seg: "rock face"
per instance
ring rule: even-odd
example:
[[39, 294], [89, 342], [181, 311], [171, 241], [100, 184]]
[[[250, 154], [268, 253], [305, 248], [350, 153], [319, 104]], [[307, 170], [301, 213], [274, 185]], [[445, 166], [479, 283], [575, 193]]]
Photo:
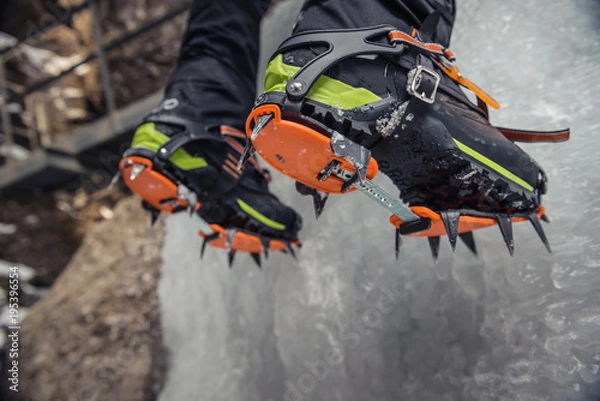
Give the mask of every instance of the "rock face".
[[56, 204], [50, 197], [34, 196], [24, 191], [13, 190], [0, 192], [0, 221], [5, 229], [0, 234], [0, 259], [29, 266], [35, 266], [37, 275], [34, 285], [49, 286], [63, 270], [80, 244], [82, 237], [73, 231], [75, 219], [70, 219], [67, 214], [57, 209]]
[[99, 400], [143, 401], [155, 399], [162, 386], [166, 360], [163, 350], [157, 291], [157, 285], [160, 275], [162, 238], [164, 231], [163, 224], [160, 220], [153, 230], [149, 230], [149, 218], [139, 207], [139, 199], [132, 197], [124, 200], [116, 207], [114, 219], [99, 224], [89, 232], [81, 247], [46, 297], [32, 308], [22, 324], [19, 361], [21, 368], [20, 399], [33, 401], [56, 400]]

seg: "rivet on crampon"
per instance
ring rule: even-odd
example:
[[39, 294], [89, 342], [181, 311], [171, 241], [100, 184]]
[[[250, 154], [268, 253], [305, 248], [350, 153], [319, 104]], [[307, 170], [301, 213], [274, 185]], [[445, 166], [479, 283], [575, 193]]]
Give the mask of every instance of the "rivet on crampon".
[[456, 211], [445, 211], [440, 213], [441, 215], [453, 252], [456, 252], [456, 244], [458, 233], [459, 224], [460, 216], [460, 212]]
[[467, 232], [459, 234], [459, 236], [462, 241], [469, 249], [475, 256], [478, 256], [475, 242], [473, 232], [469, 231], [471, 232]]
[[535, 230], [545, 246], [549, 253], [551, 253], [551, 250], [550, 245], [540, 222], [540, 221], [535, 213], [531, 213], [531, 214], [527, 216], [527, 217], [532, 224]]
[[295, 92], [300, 92], [304, 87], [303, 83], [299, 82], [291, 82], [289, 86], [290, 91]]
[[514, 254], [514, 241], [512, 227], [512, 223], [511, 218], [507, 215], [497, 215], [496, 218], [499, 227], [510, 254], [513, 256]]
[[428, 238], [428, 240], [431, 252], [433, 258], [437, 261], [438, 257], [439, 257], [440, 241], [440, 237], [438, 236], [431, 236], [426, 238]]
[[130, 181], [134, 181], [139, 175], [146, 167], [145, 165], [136, 163], [132, 168], [131, 170], [130, 177]]
[[259, 268], [262, 268], [260, 254], [256, 253], [251, 253], [250, 255]]

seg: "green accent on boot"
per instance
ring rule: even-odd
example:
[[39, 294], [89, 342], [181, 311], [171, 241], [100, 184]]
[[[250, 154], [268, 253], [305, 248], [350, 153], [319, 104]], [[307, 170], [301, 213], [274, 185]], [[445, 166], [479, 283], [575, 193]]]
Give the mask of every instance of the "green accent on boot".
[[265, 216], [240, 199], [237, 199], [237, 202], [243, 211], [260, 222], [266, 226], [276, 230], [282, 231], [286, 229], [286, 226], [271, 219]]
[[[307, 98], [330, 106], [336, 108], [346, 110], [358, 107], [380, 100], [382, 98], [365, 88], [355, 88], [341, 81], [325, 76], [320, 76], [307, 94]], [[280, 54], [273, 59], [267, 67], [264, 84], [265, 92], [274, 92], [272, 91], [286, 92], [286, 84], [295, 74], [301, 68], [294, 66], [284, 64], [282, 55]]]
[[499, 174], [528, 190], [532, 192], [534, 188], [528, 183], [521, 178], [495, 162], [464, 144], [455, 139], [454, 141], [460, 150], [485, 165]]
[[[132, 140], [131, 148], [140, 148], [149, 150], [155, 152], [163, 145], [168, 142], [170, 138], [156, 129], [155, 123], [144, 123], [137, 128]], [[170, 162], [180, 169], [185, 171], [195, 169], [206, 167], [208, 164], [204, 158], [192, 156], [182, 148], [175, 151], [169, 159]]]

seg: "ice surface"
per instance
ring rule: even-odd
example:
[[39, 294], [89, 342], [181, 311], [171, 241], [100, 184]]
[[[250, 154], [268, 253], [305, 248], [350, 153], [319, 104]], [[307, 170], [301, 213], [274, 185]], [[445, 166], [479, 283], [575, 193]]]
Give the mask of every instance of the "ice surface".
[[[376, 130], [384, 137], [390, 136], [401, 122], [408, 107], [410, 101], [406, 101], [400, 105], [388, 115], [383, 115], [377, 119], [376, 124]], [[413, 116], [411, 115], [407, 116], [408, 121], [412, 120]]]
[[[226, 269], [226, 254], [208, 248], [204, 261], [198, 262], [200, 242], [185, 215], [168, 219], [168, 237], [164, 252], [165, 262], [160, 290], [165, 338], [171, 352], [171, 370], [160, 400], [298, 400], [533, 401], [598, 400], [600, 393], [600, 198], [599, 194], [600, 104], [600, 4], [595, 0], [464, 0], [458, 2], [459, 13], [452, 45], [463, 73], [499, 100], [504, 108], [491, 116], [498, 125], [535, 129], [573, 128], [572, 140], [563, 144], [540, 144], [523, 146], [549, 173], [550, 189], [545, 201], [552, 224], [544, 226], [555, 253], [548, 255], [529, 223], [515, 226], [516, 257], [510, 258], [498, 229], [489, 229], [475, 234], [481, 256], [477, 260], [460, 244], [455, 256], [443, 240], [438, 264], [432, 262], [426, 240], [405, 239], [399, 263], [394, 260], [393, 228], [387, 221], [388, 215], [359, 194], [331, 197], [318, 223], [312, 217], [312, 200], [296, 195], [292, 181], [278, 176], [271, 187], [284, 201], [298, 209], [305, 216], [304, 244], [297, 264], [284, 255], [273, 255], [259, 272], [248, 257], [238, 256], [233, 270]], [[265, 58], [289, 30], [300, 1], [282, 4], [264, 27]]]

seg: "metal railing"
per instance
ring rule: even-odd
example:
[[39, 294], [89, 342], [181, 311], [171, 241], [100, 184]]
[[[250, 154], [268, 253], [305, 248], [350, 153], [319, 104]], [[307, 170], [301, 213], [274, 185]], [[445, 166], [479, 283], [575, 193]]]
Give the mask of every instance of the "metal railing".
[[[188, 10], [189, 4], [180, 7], [130, 33], [125, 34], [107, 44], [103, 44], [103, 35], [98, 14], [98, 0], [91, 0], [81, 5], [63, 11], [61, 16], [48, 25], [31, 32], [22, 40], [0, 50], [0, 115], [2, 119], [2, 132], [3, 140], [0, 144], [1, 153], [6, 157], [6, 165], [17, 161], [11, 157], [10, 149], [15, 142], [15, 135], [23, 129], [14, 125], [12, 118], [11, 105], [20, 104], [26, 112], [36, 116], [33, 120], [34, 127], [27, 127], [25, 134], [28, 139], [28, 149], [32, 154], [36, 151], [52, 149], [54, 142], [42, 126], [47, 126], [47, 118], [44, 114], [44, 110], [36, 110], [35, 101], [27, 101], [33, 95], [49, 87], [65, 76], [72, 74], [81, 66], [94, 62], [98, 63], [101, 88], [106, 113], [103, 117], [107, 119], [110, 129], [115, 135], [122, 133], [123, 127], [119, 120], [119, 114], [115, 104], [113, 89], [110, 77], [110, 70], [107, 56], [113, 51], [131, 42], [146, 33], [160, 27]], [[52, 76], [33, 83], [17, 93], [11, 94], [9, 88], [6, 71], [6, 63], [14, 51], [18, 51], [20, 47], [61, 25], [69, 23], [75, 15], [89, 8], [92, 21], [92, 37], [95, 48], [95, 52]]]

